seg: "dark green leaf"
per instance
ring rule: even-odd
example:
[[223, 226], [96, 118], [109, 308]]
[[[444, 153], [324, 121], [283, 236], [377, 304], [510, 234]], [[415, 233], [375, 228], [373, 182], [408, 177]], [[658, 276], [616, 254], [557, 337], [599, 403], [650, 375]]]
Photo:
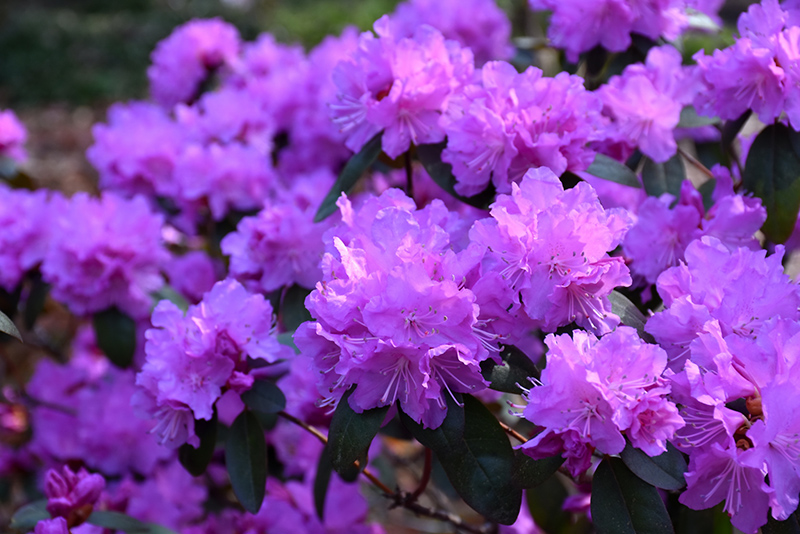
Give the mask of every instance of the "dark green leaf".
[[25, 303], [25, 307], [23, 316], [25, 328], [28, 330], [32, 329], [37, 319], [43, 310], [50, 288], [49, 284], [45, 283], [39, 274], [33, 278], [30, 290]]
[[286, 405], [286, 400], [285, 396], [278, 386], [270, 381], [262, 380], [258, 380], [253, 383], [252, 388], [241, 395], [242, 401], [252, 410], [267, 414], [272, 413], [277, 413], [284, 409]]
[[227, 468], [235, 495], [246, 510], [254, 514], [258, 512], [264, 499], [267, 474], [267, 449], [263, 429], [254, 415], [246, 409], [238, 416], [229, 429], [226, 444], [225, 455]]
[[624, 164], [617, 161], [605, 155], [597, 153], [593, 162], [585, 172], [597, 177], [623, 185], [638, 188], [642, 187], [635, 173]]
[[0, 332], [10, 335], [14, 337], [20, 341], [22, 340], [21, 336], [16, 326], [10, 318], [2, 312], [0, 312]]
[[351, 190], [358, 180], [369, 168], [377, 159], [381, 152], [382, 132], [375, 136], [362, 147], [361, 151], [354, 155], [347, 163], [331, 189], [323, 200], [314, 218], [314, 222], [320, 222], [332, 214], [337, 210], [336, 202], [340, 197], [342, 193], [347, 193]]
[[[345, 393], [339, 402], [331, 420], [328, 442], [330, 449], [331, 463], [334, 469], [342, 475], [351, 470], [355, 461], [362, 460], [371, 442], [377, 434], [389, 408], [388, 406], [364, 411], [360, 413], [355, 412], [348, 402], [354, 388]], [[362, 470], [365, 466], [363, 462], [360, 466]]]
[[276, 336], [279, 343], [283, 345], [287, 346], [293, 349], [296, 354], [300, 352], [293, 340], [294, 332], [283, 332]]
[[660, 196], [665, 193], [669, 193], [677, 198], [679, 195], [682, 182], [686, 178], [684, 166], [680, 156], [676, 154], [664, 163], [657, 163], [648, 158], [645, 159], [644, 165], [642, 171], [642, 179], [645, 190], [649, 196]]
[[417, 441], [436, 452], [445, 450], [452, 443], [459, 443], [463, 440], [465, 428], [465, 414], [461, 394], [456, 394], [454, 399], [448, 396], [446, 400], [447, 404], [447, 413], [441, 425], [434, 429], [425, 428], [411, 419], [401, 408], [399, 412], [401, 420]]
[[800, 534], [800, 522], [798, 519], [797, 512], [785, 520], [783, 521], [777, 521], [769, 514], [767, 524], [761, 527], [761, 534]]
[[748, 153], [742, 180], [743, 187], [760, 199], [767, 211], [768, 216], [762, 230], [768, 239], [776, 243], [783, 243], [788, 239], [794, 228], [800, 209], [800, 135], [789, 127], [778, 123], [766, 127], [756, 138]]
[[627, 467], [642, 480], [658, 488], [669, 490], [679, 490], [686, 485], [684, 474], [687, 470], [687, 464], [681, 452], [669, 443], [667, 445], [667, 451], [656, 457], [651, 457], [628, 443], [620, 455]]
[[93, 324], [98, 346], [113, 364], [119, 367], [124, 368], [131, 366], [136, 347], [136, 322], [116, 308], [116, 306], [93, 315]]
[[330, 457], [330, 450], [326, 445], [323, 449], [319, 459], [313, 489], [314, 503], [317, 516], [320, 520], [324, 520], [324, 515], [325, 503], [333, 468]]
[[523, 453], [521, 450], [517, 449], [514, 453], [513, 482], [518, 487], [525, 489], [533, 488], [539, 486], [552, 476], [565, 461], [561, 456], [556, 456], [535, 460]]
[[607, 457], [599, 464], [593, 478], [591, 508], [592, 518], [598, 534], [672, 534], [674, 531], [664, 504], [657, 490], [634, 475], [619, 458]]
[[693, 510], [679, 502], [679, 496], [676, 492], [667, 495], [668, 503], [668, 509], [676, 533], [681, 534], [732, 534], [733, 530], [728, 514], [724, 510], [724, 502], [714, 507], [702, 510]]
[[26, 531], [32, 530], [39, 521], [50, 519], [51, 515], [46, 508], [48, 502], [46, 498], [26, 505], [20, 508], [13, 516], [10, 524], [11, 528]]
[[427, 145], [420, 145], [416, 147], [417, 155], [425, 170], [440, 187], [455, 198], [467, 204], [480, 208], [485, 209], [493, 202], [495, 194], [494, 187], [490, 184], [487, 189], [480, 193], [471, 197], [465, 197], [458, 194], [455, 190], [456, 179], [452, 173], [452, 166], [448, 163], [442, 161], [441, 154], [446, 146], [447, 142], [445, 141], [437, 144]]
[[525, 490], [526, 500], [530, 512], [537, 526], [549, 534], [556, 534], [568, 532], [567, 528], [570, 523], [571, 514], [562, 508], [564, 501], [569, 495], [559, 475], [548, 477], [541, 485]]
[[110, 511], [98, 510], [92, 512], [86, 522], [106, 529], [122, 531], [129, 534], [145, 534], [150, 532], [150, 526], [134, 518], [120, 512]]
[[748, 109], [738, 119], [726, 121], [723, 126], [721, 134], [721, 142], [726, 153], [732, 153], [732, 145], [744, 125], [750, 117], [752, 113], [752, 111]]
[[531, 387], [530, 377], [539, 379], [540, 371], [526, 354], [512, 345], [505, 345], [500, 354], [504, 364], [498, 365], [489, 359], [481, 363], [483, 377], [490, 382], [490, 388], [499, 391], [519, 394], [523, 392], [517, 384], [527, 389]]
[[649, 343], [655, 343], [654, 338], [648, 333], [644, 329], [647, 320], [640, 310], [624, 295], [615, 289], [610, 293], [608, 297], [612, 307], [612, 312], [620, 317], [621, 324], [635, 328], [642, 339]]
[[298, 285], [293, 285], [287, 290], [282, 299], [280, 315], [282, 323], [286, 331], [295, 331], [300, 324], [313, 319], [311, 315], [305, 306], [305, 300], [311, 291]]
[[186, 470], [193, 476], [199, 476], [204, 473], [213, 456], [215, 449], [217, 437], [217, 412], [215, 408], [211, 420], [206, 421], [202, 419], [195, 420], [195, 433], [200, 440], [199, 448], [195, 448], [191, 445], [187, 443], [182, 445], [179, 449], [179, 460]]
[[680, 119], [677, 128], [694, 128], [716, 124], [720, 123], [720, 119], [717, 117], [707, 117], [698, 115], [696, 109], [692, 106], [686, 106], [681, 110]]
[[404, 422], [420, 442], [432, 449], [441, 463], [451, 483], [465, 502], [488, 520], [502, 524], [512, 524], [517, 518], [521, 504], [522, 490], [512, 482], [514, 454], [507, 436], [492, 413], [478, 400], [470, 396], [464, 396], [464, 424], [463, 437], [458, 439], [454, 428], [424, 429], [404, 414]]
[[147, 523], [148, 529], [147, 533], [150, 534], [178, 534], [178, 533], [166, 527], [152, 523]]

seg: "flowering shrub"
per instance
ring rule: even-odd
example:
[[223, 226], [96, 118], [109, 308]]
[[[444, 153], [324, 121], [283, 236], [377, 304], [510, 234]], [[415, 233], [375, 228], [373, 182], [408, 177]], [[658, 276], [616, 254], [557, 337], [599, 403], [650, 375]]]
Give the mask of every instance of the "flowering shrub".
[[[0, 470], [16, 509], [10, 528], [36, 534], [94, 534], [116, 531], [162, 534], [370, 533], [392, 532], [391, 506], [465, 532], [686, 532], [727, 522], [745, 534], [795, 531], [800, 515], [799, 409], [800, 288], [787, 271], [797, 250], [800, 204], [799, 3], [765, 0], [741, 15], [732, 46], [689, 57], [683, 49], [700, 19], [713, 26], [720, 2], [530, 1], [531, 8], [550, 10], [547, 45], [577, 67], [553, 74], [524, 38], [511, 42], [511, 23], [493, 2], [408, 0], [361, 35], [351, 27], [308, 52], [264, 34], [247, 43], [223, 20], [192, 20], [156, 46], [148, 72], [151, 100], [112, 105], [86, 156], [99, 172], [98, 195], [25, 189], [25, 129], [10, 110], [0, 117], [0, 325], [4, 371], [0, 395]], [[22, 353], [31, 372], [19, 370]]]

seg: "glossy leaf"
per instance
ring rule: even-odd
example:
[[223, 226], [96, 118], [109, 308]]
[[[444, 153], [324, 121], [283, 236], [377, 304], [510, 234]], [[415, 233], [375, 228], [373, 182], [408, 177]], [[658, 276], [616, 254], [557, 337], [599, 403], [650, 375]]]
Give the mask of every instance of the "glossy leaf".
[[128, 534], [147, 534], [151, 532], [151, 527], [147, 524], [125, 514], [119, 512], [102, 510], [97, 510], [92, 512], [87, 521], [90, 524], [111, 530], [116, 530], [124, 532]]
[[342, 193], [348, 193], [354, 186], [358, 180], [371, 166], [376, 161], [382, 150], [382, 131], [366, 143], [359, 152], [352, 157], [347, 163], [339, 175], [336, 181], [322, 202], [314, 218], [314, 222], [320, 222], [332, 214], [337, 210], [336, 202], [340, 197]]
[[285, 409], [286, 403], [286, 398], [284, 394], [278, 386], [272, 382], [265, 380], [256, 380], [250, 390], [244, 392], [241, 396], [242, 401], [251, 409], [258, 412], [266, 414], [275, 414]]
[[767, 211], [767, 219], [761, 229], [768, 239], [776, 243], [783, 243], [788, 239], [794, 228], [800, 209], [800, 134], [780, 123], [767, 126], [757, 137], [749, 150], [742, 180], [743, 187], [760, 199]]
[[311, 315], [305, 306], [305, 300], [311, 291], [298, 285], [292, 285], [283, 296], [281, 303], [280, 315], [282, 324], [287, 331], [292, 331], [296, 330], [298, 326], [304, 322], [312, 320]]
[[621, 324], [632, 327], [636, 329], [640, 337], [648, 343], [655, 343], [654, 338], [648, 333], [644, 329], [647, 320], [640, 310], [624, 295], [615, 289], [610, 293], [608, 297], [612, 307], [612, 312], [620, 317]]
[[12, 320], [6, 315], [0, 311], [0, 332], [4, 333], [16, 338], [20, 341], [22, 341], [21, 336], [16, 326]]
[[429, 176], [445, 191], [457, 199], [467, 204], [480, 208], [486, 208], [493, 202], [495, 194], [494, 187], [490, 183], [487, 189], [480, 193], [471, 197], [465, 197], [458, 194], [455, 190], [456, 179], [452, 173], [452, 166], [448, 163], [442, 161], [441, 156], [442, 152], [446, 146], [447, 142], [446, 141], [436, 144], [422, 145], [416, 146], [416, 152], [419, 159]]
[[93, 325], [98, 346], [113, 364], [121, 368], [127, 368], [132, 364], [136, 346], [136, 322], [125, 314], [113, 306], [107, 310], [93, 314]]
[[399, 412], [401, 421], [417, 441], [436, 452], [445, 450], [452, 443], [458, 443], [463, 440], [465, 428], [465, 414], [462, 395], [457, 393], [454, 399], [448, 396], [446, 400], [447, 406], [447, 413], [441, 425], [434, 429], [425, 428], [411, 419], [402, 409], [402, 404]]
[[677, 198], [680, 193], [681, 184], [686, 177], [685, 169], [680, 156], [676, 154], [664, 163], [657, 163], [646, 157], [642, 172], [642, 179], [645, 190], [649, 196], [660, 196], [665, 193], [669, 193]]
[[328, 445], [330, 449], [331, 463], [334, 469], [343, 476], [351, 471], [355, 461], [361, 460], [361, 470], [365, 467], [363, 461], [366, 452], [377, 433], [389, 410], [389, 406], [368, 410], [358, 413], [353, 410], [348, 401], [353, 389], [343, 395], [337, 406], [332, 418], [328, 438]]
[[564, 463], [565, 459], [560, 456], [556, 456], [535, 460], [518, 449], [514, 451], [513, 481], [516, 486], [524, 489], [528, 489], [536, 487], [542, 484], [558, 471], [559, 467]]
[[207, 421], [202, 419], [195, 420], [195, 433], [200, 440], [199, 448], [195, 448], [191, 445], [187, 443], [182, 445], [178, 451], [179, 460], [185, 469], [193, 476], [199, 476], [204, 473], [212, 458], [215, 450], [216, 445], [218, 424], [217, 412], [215, 408], [212, 419]]
[[264, 499], [267, 474], [267, 450], [263, 430], [254, 414], [245, 409], [235, 420], [228, 431], [225, 452], [225, 457], [227, 468], [235, 495], [245, 509], [254, 514], [258, 512]]
[[651, 457], [628, 443], [620, 456], [627, 467], [642, 480], [658, 488], [669, 490], [679, 490], [686, 486], [684, 475], [688, 467], [682, 453], [671, 444], [667, 443], [667, 451], [656, 457]]
[[499, 391], [519, 394], [523, 393], [519, 386], [528, 388], [532, 385], [529, 378], [539, 378], [540, 371], [529, 357], [519, 349], [507, 344], [500, 353], [503, 363], [499, 365], [488, 359], [481, 363], [483, 378], [490, 382], [490, 388]]
[[43, 499], [28, 504], [18, 509], [11, 519], [9, 527], [23, 531], [33, 530], [34, 526], [40, 521], [50, 519], [51, 515], [46, 508], [48, 503], [47, 499]]
[[512, 483], [514, 456], [509, 440], [492, 413], [478, 400], [470, 396], [464, 396], [464, 423], [463, 436], [458, 440], [457, 423], [446, 426], [447, 418], [440, 429], [424, 429], [405, 415], [404, 421], [420, 442], [433, 450], [457, 492], [467, 504], [490, 521], [508, 525], [516, 520], [521, 504], [522, 490]]
[[606, 457], [599, 465], [593, 476], [591, 508], [593, 522], [598, 534], [672, 534], [674, 531], [664, 503], [656, 488], [643, 481], [631, 472], [620, 458]]
[[725, 122], [722, 128], [721, 135], [721, 142], [726, 153], [733, 153], [732, 145], [744, 125], [749, 119], [752, 114], [752, 110], [747, 109], [741, 116], [734, 120], [730, 120]]
[[638, 188], [642, 187], [635, 173], [630, 168], [614, 159], [602, 154], [597, 154], [593, 162], [585, 172], [594, 176], [623, 185]]
[[333, 468], [330, 457], [330, 449], [326, 445], [321, 452], [317, 467], [313, 490], [314, 503], [316, 514], [320, 520], [324, 520], [324, 515], [325, 503]]
[[713, 117], [699, 116], [694, 106], [687, 106], [681, 109], [679, 124], [678, 122], [677, 128], [694, 128], [717, 124], [721, 123], [719, 117]]
[[562, 508], [564, 500], [569, 496], [564, 484], [560, 479], [559, 474], [548, 478], [541, 485], [525, 490], [526, 503], [535, 523], [545, 532], [549, 534], [559, 534], [567, 532], [571, 523], [571, 514]]

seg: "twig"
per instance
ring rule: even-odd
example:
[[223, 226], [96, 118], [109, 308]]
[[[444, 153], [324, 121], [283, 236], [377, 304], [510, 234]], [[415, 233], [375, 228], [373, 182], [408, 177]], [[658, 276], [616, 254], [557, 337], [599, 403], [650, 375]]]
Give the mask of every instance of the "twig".
[[498, 422], [504, 431], [522, 443], [525, 443], [529, 440], [523, 436], [518, 432], [512, 428], [501, 421], [498, 420]]
[[425, 490], [431, 478], [432, 466], [432, 450], [426, 447], [425, 450], [425, 460], [422, 477], [416, 490], [410, 495], [410, 499], [414, 501], [419, 498]]
[[693, 156], [688, 153], [683, 149], [679, 145], [677, 148], [678, 153], [697, 169], [710, 178], [715, 178], [713, 174], [709, 169]]
[[[458, 516], [442, 510], [433, 510], [416, 502], [417, 492], [421, 494], [427, 484], [425, 480], [425, 474], [419, 488], [413, 493], [407, 493], [400, 491], [393, 491], [366, 468], [361, 472], [368, 480], [383, 492], [384, 496], [392, 501], [394, 506], [401, 506], [419, 515], [448, 522], [458, 529], [471, 534], [487, 534], [487, 529], [475, 527], [466, 523]], [[294, 416], [284, 411], [279, 411], [278, 415], [290, 421], [304, 429], [316, 437], [324, 444], [328, 444], [328, 438], [323, 433]], [[426, 466], [428, 480], [431, 475], [426, 451]]]

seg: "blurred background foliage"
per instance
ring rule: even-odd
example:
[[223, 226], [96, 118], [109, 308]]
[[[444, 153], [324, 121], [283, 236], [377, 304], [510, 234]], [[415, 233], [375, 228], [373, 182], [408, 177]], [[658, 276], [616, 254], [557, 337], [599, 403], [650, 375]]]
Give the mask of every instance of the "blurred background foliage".
[[[179, 24], [197, 17], [221, 17], [237, 26], [245, 39], [252, 39], [262, 31], [272, 32], [281, 42], [300, 42], [308, 49], [329, 34], [337, 34], [349, 23], [366, 30], [382, 14], [391, 12], [400, 0], [0, 0], [0, 107], [29, 108], [55, 103], [71, 106], [90, 105], [103, 108], [114, 101], [146, 97], [146, 70], [153, 47]], [[499, 5], [509, 13], [517, 36], [529, 29], [531, 16], [526, 0], [498, 0]], [[752, 0], [728, 0], [722, 16], [731, 22]], [[712, 48], [725, 44], [701, 35], [699, 40], [686, 43], [687, 49]]]
[[245, 39], [251, 39], [263, 31], [271, 31], [282, 42], [300, 42], [309, 48], [331, 33], [338, 33], [349, 23], [366, 30], [382, 14], [392, 11], [399, 0], [52, 0], [0, 0], [0, 107], [24, 107], [56, 102], [75, 104], [107, 104], [113, 101], [144, 97], [146, 93], [146, 70], [151, 52], [157, 42], [167, 36], [177, 25], [196, 17], [221, 17], [237, 26]]

